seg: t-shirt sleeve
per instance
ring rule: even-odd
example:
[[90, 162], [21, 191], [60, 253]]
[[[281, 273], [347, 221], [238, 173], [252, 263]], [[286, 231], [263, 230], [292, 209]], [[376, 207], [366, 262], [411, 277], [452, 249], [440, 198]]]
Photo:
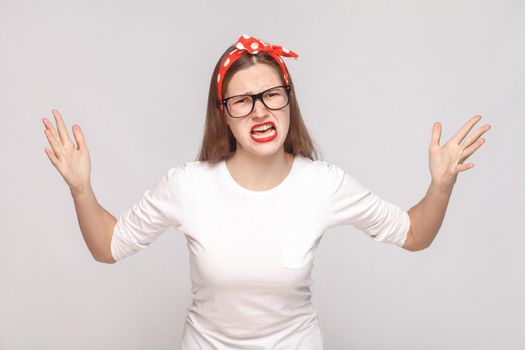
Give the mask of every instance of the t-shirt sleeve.
[[329, 227], [339, 225], [352, 225], [369, 236], [372, 239], [379, 242], [390, 243], [402, 247], [405, 243], [410, 225], [410, 219], [408, 213], [400, 207], [381, 198], [373, 192], [369, 190], [363, 185], [336, 165], [324, 162], [330, 194], [329, 199], [328, 221]]
[[121, 260], [145, 248], [171, 226], [177, 228], [182, 225], [184, 214], [184, 186], [186, 185], [185, 176], [185, 165], [172, 168], [159, 180], [155, 184], [151, 189], [147, 190], [139, 201], [120, 215], [114, 228], [111, 240], [111, 252], [115, 261]]

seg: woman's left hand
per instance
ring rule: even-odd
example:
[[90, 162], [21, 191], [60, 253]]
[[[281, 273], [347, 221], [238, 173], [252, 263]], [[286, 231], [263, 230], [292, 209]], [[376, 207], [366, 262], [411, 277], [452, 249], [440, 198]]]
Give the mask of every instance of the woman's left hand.
[[479, 137], [492, 127], [488, 124], [480, 128], [473, 134], [466, 137], [469, 132], [482, 117], [478, 115], [469, 120], [457, 133], [454, 137], [449, 140], [445, 145], [441, 146], [439, 144], [441, 133], [441, 125], [438, 121], [433, 124], [432, 134], [432, 138], [429, 150], [429, 164], [432, 180], [432, 184], [439, 190], [446, 193], [451, 193], [457, 177], [458, 173], [473, 167], [474, 163], [463, 164], [463, 162], [471, 156], [486, 140]]

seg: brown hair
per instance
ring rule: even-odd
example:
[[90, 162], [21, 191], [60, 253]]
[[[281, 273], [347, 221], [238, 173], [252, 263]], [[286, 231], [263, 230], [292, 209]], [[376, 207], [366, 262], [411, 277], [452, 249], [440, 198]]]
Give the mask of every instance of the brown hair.
[[[236, 149], [236, 140], [230, 128], [225, 121], [227, 111], [221, 112], [217, 91], [217, 75], [224, 58], [236, 47], [232, 44], [222, 55], [216, 65], [212, 75], [209, 89], [207, 110], [205, 123], [203, 140], [199, 152], [197, 160], [202, 161], [207, 161], [212, 164], [231, 157], [234, 153]], [[291, 87], [289, 104], [290, 108], [290, 124], [288, 132], [284, 142], [284, 147], [285, 151], [294, 155], [300, 154], [313, 160], [318, 160], [320, 152], [313, 142], [302, 119], [291, 75], [287, 69], [289, 81]], [[281, 69], [272, 56], [263, 52], [256, 54], [248, 54], [243, 56], [233, 63], [224, 76], [223, 87], [223, 96], [229, 81], [236, 72], [258, 63], [262, 63], [267, 64], [275, 68], [280, 74], [282, 83], [284, 80]]]

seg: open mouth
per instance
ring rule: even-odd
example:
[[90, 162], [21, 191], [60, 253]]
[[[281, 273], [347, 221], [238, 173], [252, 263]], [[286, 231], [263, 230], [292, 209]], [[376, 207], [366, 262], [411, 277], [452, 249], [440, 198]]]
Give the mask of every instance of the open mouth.
[[273, 122], [268, 122], [266, 123], [253, 126], [250, 132], [251, 132], [252, 135], [261, 136], [266, 136], [271, 134], [275, 132], [276, 130], [275, 126]]

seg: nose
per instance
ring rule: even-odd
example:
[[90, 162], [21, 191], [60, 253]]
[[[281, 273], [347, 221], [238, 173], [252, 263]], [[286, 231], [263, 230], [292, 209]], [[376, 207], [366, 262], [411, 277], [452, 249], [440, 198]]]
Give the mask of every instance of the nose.
[[261, 98], [257, 98], [254, 103], [254, 108], [252, 112], [252, 116], [255, 117], [263, 117], [267, 115], [268, 114], [268, 110], [262, 101], [262, 99]]

